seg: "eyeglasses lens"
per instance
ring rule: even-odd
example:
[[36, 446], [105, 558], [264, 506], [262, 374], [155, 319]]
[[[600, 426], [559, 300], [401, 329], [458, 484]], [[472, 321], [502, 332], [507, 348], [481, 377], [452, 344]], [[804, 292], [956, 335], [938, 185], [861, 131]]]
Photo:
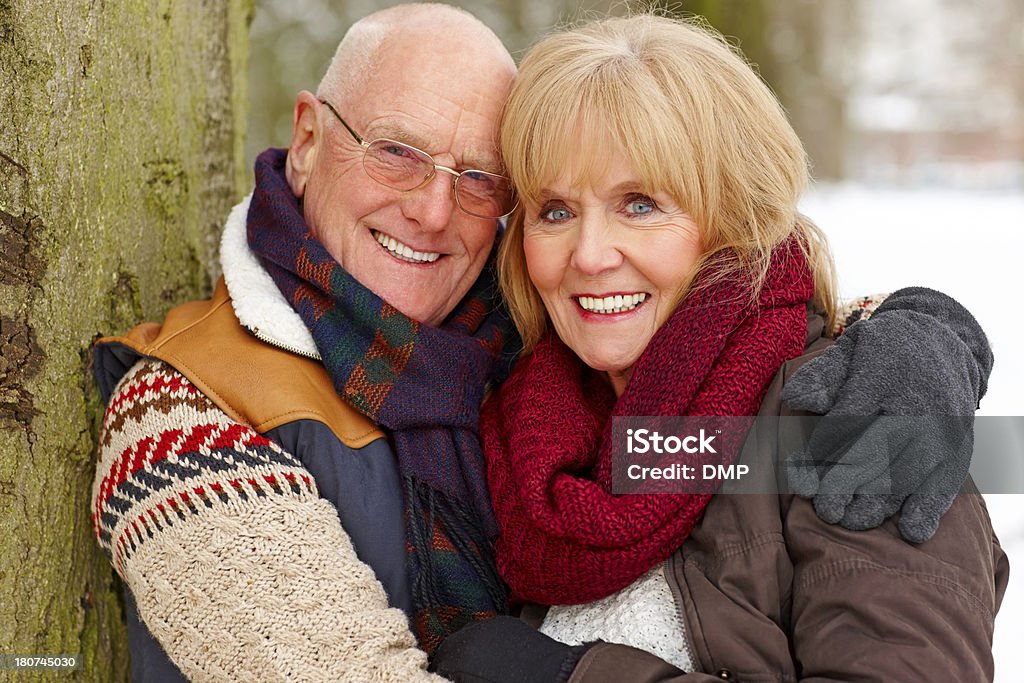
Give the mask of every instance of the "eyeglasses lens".
[[411, 190], [422, 184], [433, 169], [433, 162], [415, 149], [392, 141], [384, 140], [376, 140], [367, 147], [364, 156], [364, 168], [369, 175], [379, 182], [399, 190]]
[[511, 212], [515, 205], [514, 194], [510, 181], [503, 177], [480, 171], [466, 171], [456, 179], [456, 195], [461, 206], [466, 212], [483, 217], [499, 217]]
[[[378, 139], [367, 145], [363, 159], [364, 169], [373, 179], [387, 186], [403, 191], [415, 189], [424, 183], [435, 170], [433, 159], [416, 149], [392, 140]], [[510, 181], [505, 177], [482, 171], [469, 170], [459, 175], [455, 182], [455, 196], [460, 207], [469, 214], [485, 218], [498, 218], [511, 212], [515, 207], [515, 195]]]

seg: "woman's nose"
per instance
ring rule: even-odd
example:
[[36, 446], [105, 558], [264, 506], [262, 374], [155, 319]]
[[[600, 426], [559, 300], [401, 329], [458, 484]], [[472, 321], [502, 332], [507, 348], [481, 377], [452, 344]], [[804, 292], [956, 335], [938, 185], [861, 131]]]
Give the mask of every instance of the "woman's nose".
[[578, 233], [578, 237], [573, 249], [571, 260], [571, 265], [580, 272], [587, 275], [597, 275], [617, 269], [623, 263], [623, 255], [614, 239], [613, 229], [608, 224], [606, 220], [600, 219], [590, 219], [582, 222]]

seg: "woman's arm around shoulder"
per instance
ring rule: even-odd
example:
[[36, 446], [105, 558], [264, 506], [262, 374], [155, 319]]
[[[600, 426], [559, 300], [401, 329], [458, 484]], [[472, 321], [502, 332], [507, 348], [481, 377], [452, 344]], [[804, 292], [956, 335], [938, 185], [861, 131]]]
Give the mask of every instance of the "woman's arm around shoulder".
[[991, 680], [994, 674], [991, 646], [995, 616], [1008, 580], [1008, 562], [994, 534], [982, 497], [968, 481], [931, 539], [916, 546], [901, 539], [895, 518], [879, 527], [868, 531], [852, 531], [821, 521], [809, 500], [787, 495], [782, 501], [786, 542], [794, 566], [790, 639], [801, 681], [832, 681]]

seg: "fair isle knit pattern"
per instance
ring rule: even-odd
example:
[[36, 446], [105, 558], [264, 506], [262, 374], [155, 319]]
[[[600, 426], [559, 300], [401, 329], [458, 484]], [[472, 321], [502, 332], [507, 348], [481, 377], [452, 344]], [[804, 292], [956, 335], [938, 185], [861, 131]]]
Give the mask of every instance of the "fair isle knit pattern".
[[845, 329], [859, 320], [868, 320], [876, 308], [888, 297], [888, 293], [880, 293], [871, 295], [863, 296], [848, 300], [841, 301], [831, 331], [831, 337], [839, 337]]
[[320, 498], [310, 473], [292, 456], [248, 426], [235, 423], [181, 375], [159, 360], [143, 359], [130, 370], [116, 388], [105, 417], [93, 494], [94, 534], [135, 596], [140, 617], [181, 671], [192, 681], [442, 681], [425, 671], [426, 655], [417, 649], [404, 612], [388, 607], [386, 595], [369, 567], [359, 561], [332, 505]]
[[[249, 427], [233, 422], [187, 380], [168, 366], [155, 362], [139, 363], [123, 380], [111, 401], [100, 442], [101, 453], [112, 456], [103, 476], [95, 480], [93, 522], [99, 543], [120, 573], [133, 552], [157, 533], [217, 505], [243, 505], [252, 498], [272, 496], [316, 499], [317, 493], [314, 482], [298, 461]], [[155, 435], [147, 418], [157, 412], [165, 417], [168, 428]]]

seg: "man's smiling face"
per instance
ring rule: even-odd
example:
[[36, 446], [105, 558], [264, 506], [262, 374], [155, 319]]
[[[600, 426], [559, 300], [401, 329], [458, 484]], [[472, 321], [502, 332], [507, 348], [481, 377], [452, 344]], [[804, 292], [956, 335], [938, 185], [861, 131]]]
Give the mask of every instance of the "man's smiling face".
[[[459, 209], [453, 193], [453, 176], [442, 171], [418, 189], [403, 192], [384, 186], [368, 176], [362, 165], [363, 150], [338, 119], [310, 93], [302, 93], [296, 106], [296, 127], [307, 125], [314, 127], [307, 139], [296, 134], [289, 155], [300, 154], [304, 171], [302, 196], [306, 222], [332, 255], [353, 277], [409, 317], [435, 326], [444, 320], [471, 287], [485, 264], [496, 235], [497, 220], [473, 217]], [[511, 61], [488, 45], [477, 46], [457, 40], [457, 32], [443, 40], [421, 35], [414, 40], [386, 39], [359, 95], [335, 102], [330, 92], [320, 94], [334, 105], [346, 122], [365, 142], [384, 137], [406, 143], [431, 154], [436, 163], [459, 170], [470, 168], [501, 173], [501, 165], [495, 142], [497, 123], [515, 71]]]

